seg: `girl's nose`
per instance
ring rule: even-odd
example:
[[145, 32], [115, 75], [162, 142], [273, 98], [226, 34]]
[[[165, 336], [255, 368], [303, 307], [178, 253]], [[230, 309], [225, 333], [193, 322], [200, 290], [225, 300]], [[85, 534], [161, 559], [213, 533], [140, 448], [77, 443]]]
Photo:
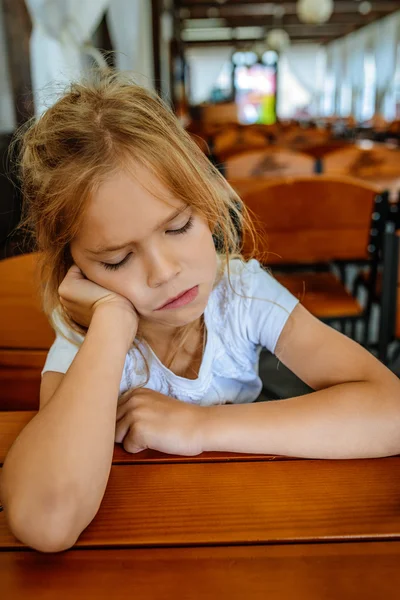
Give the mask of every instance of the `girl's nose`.
[[147, 283], [149, 287], [154, 288], [158, 287], [170, 281], [180, 273], [180, 266], [174, 255], [166, 252], [165, 248], [161, 248], [153, 251], [148, 255], [146, 263], [147, 271]]

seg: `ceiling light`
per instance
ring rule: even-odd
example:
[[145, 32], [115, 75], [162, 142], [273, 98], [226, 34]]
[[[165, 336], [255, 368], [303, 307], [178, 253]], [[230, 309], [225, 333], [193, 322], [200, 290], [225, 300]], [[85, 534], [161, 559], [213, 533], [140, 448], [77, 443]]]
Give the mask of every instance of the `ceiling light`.
[[280, 18], [281, 18], [285, 15], [286, 11], [284, 6], [282, 5], [276, 5], [274, 8], [274, 16], [279, 19]]
[[329, 20], [333, 12], [334, 6], [333, 0], [298, 0], [297, 5], [297, 13], [300, 21], [309, 24], [319, 24], [324, 23]]
[[371, 2], [367, 1], [362, 1], [359, 5], [358, 9], [359, 11], [362, 15], [366, 15], [370, 13], [372, 9], [372, 6]]
[[281, 29], [273, 29], [268, 32], [266, 39], [268, 45], [270, 49], [274, 50], [279, 53], [282, 52], [289, 47], [290, 43], [290, 38], [288, 34], [285, 30]]

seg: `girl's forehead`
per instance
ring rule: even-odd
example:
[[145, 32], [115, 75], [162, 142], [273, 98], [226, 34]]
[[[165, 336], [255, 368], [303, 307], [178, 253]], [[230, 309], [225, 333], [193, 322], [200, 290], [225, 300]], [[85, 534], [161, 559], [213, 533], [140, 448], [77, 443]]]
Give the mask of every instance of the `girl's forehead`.
[[98, 204], [102, 202], [109, 204], [110, 200], [115, 198], [117, 194], [121, 197], [127, 200], [135, 200], [139, 203], [146, 201], [158, 200], [161, 203], [170, 203], [176, 201], [174, 195], [165, 183], [154, 173], [142, 166], [133, 164], [124, 169], [119, 170], [109, 175], [99, 186], [92, 196], [93, 204]]
[[118, 207], [118, 216], [137, 213], [138, 217], [157, 218], [172, 207], [177, 208], [182, 204], [163, 183], [147, 170], [142, 170], [134, 176], [128, 171], [119, 171], [103, 182], [93, 195], [90, 203], [88, 212], [98, 216], [104, 215], [115, 214]]
[[[150, 181], [134, 177], [127, 172], [121, 171], [113, 175], [101, 184], [92, 197], [87, 208], [79, 234], [76, 240], [86, 247], [100, 244], [113, 245], [118, 244], [122, 240], [130, 239], [134, 241], [139, 241], [148, 236], [163, 222], [185, 210], [187, 205], [180, 200], [173, 197], [172, 193], [157, 180]], [[143, 173], [142, 177], [148, 175]]]

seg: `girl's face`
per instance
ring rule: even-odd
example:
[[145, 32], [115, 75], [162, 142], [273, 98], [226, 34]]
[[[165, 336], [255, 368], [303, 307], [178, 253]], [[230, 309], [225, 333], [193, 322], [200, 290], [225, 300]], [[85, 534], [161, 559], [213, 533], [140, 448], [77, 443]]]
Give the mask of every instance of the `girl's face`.
[[[172, 197], [170, 192], [147, 171], [142, 167], [138, 172], [138, 178], [147, 187], [148, 182], [156, 185], [157, 195], [166, 200], [161, 200], [154, 196], [127, 173], [121, 171], [102, 184], [90, 202], [80, 232], [71, 245], [71, 253], [74, 261], [88, 279], [130, 300], [145, 323], [173, 327], [181, 327], [198, 319], [204, 311], [216, 277], [217, 269], [217, 257], [210, 229], [205, 219], [190, 207]], [[163, 308], [164, 304], [191, 289], [177, 305]]]

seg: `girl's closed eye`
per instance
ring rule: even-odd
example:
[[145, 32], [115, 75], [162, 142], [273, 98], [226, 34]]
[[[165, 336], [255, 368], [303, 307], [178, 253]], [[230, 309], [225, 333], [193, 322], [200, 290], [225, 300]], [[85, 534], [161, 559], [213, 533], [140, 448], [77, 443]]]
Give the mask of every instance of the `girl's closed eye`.
[[116, 263], [111, 263], [101, 262], [102, 265], [105, 269], [110, 270], [116, 270], [122, 266], [127, 263], [128, 260], [132, 253], [130, 251], [120, 262]]
[[[133, 254], [130, 251], [119, 263], [113, 263], [101, 262], [104, 268], [108, 270], [116, 270], [118, 269], [128, 262], [129, 257]], [[183, 234], [190, 230], [193, 226], [193, 217], [191, 216], [183, 227], [175, 230], [167, 230], [166, 233], [173, 235]]]
[[184, 226], [178, 229], [174, 230], [169, 230], [165, 233], [168, 233], [174, 235], [181, 234], [185, 233], [193, 227], [193, 218], [191, 215], [187, 222]]

